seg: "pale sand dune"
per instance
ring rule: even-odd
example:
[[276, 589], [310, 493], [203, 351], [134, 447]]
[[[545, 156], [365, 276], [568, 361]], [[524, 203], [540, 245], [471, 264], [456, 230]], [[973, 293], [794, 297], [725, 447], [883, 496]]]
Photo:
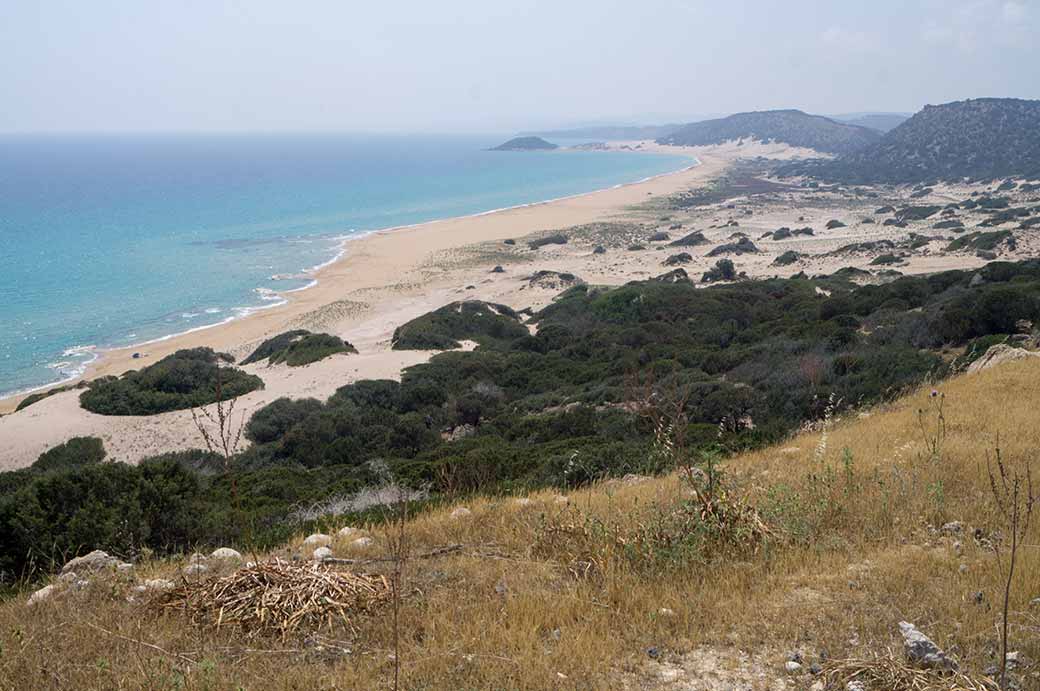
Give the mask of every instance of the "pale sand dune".
[[[673, 237], [701, 229], [711, 244], [693, 248], [671, 248], [657, 242], [644, 251], [627, 251], [621, 241], [601, 255], [592, 255], [589, 238], [572, 237], [571, 243], [529, 251], [519, 239], [532, 233], [603, 221], [625, 221], [645, 230], [661, 224], [658, 211], [632, 206], [707, 184], [737, 158], [809, 156], [813, 153], [776, 144], [744, 143], [686, 150], [700, 160], [699, 166], [640, 183], [527, 207], [382, 232], [349, 243], [344, 258], [318, 272], [316, 287], [287, 295], [288, 303], [221, 326], [137, 348], [143, 356], [133, 360], [131, 349], [107, 351], [85, 376], [93, 378], [147, 365], [181, 348], [205, 345], [243, 357], [263, 339], [292, 328], [317, 328], [343, 337], [358, 347], [359, 355], [338, 356], [301, 368], [246, 366], [265, 380], [266, 389], [241, 397], [237, 409], [247, 414], [281, 396], [326, 398], [339, 387], [361, 378], [399, 378], [402, 369], [426, 360], [432, 353], [390, 351], [391, 334], [399, 324], [457, 299], [481, 299], [507, 304], [517, 309], [545, 306], [560, 291], [530, 286], [524, 278], [537, 270], [570, 272], [593, 284], [616, 285], [665, 273], [662, 261], [670, 254], [687, 250], [694, 258], [684, 268], [695, 280], [717, 260], [704, 255], [736, 231], [747, 233], [763, 253], [735, 258], [738, 269], [754, 276], [830, 273], [843, 266], [868, 266], [871, 257], [818, 256], [855, 241], [906, 238], [909, 229], [858, 224], [881, 201], [808, 195], [766, 203], [755, 202], [751, 217], [725, 204], [673, 213], [685, 224]], [[28, 465], [45, 449], [76, 435], [94, 435], [103, 438], [112, 458], [132, 462], [158, 453], [202, 446], [187, 410], [138, 419], [98, 416], [78, 408], [78, 391], [60, 393], [15, 414], [0, 418], [0, 470]], [[979, 266], [985, 262], [969, 255], [943, 255], [938, 241], [897, 268], [906, 274]], [[783, 226], [796, 227], [814, 226], [817, 236], [759, 241], [761, 233]], [[786, 267], [770, 266], [776, 256], [789, 249], [817, 255]], [[965, 198], [969, 188], [936, 189], [936, 200]], [[831, 217], [844, 220], [848, 227], [827, 231], [822, 228]], [[18, 399], [0, 400], [0, 413], [12, 410]], [[516, 247], [505, 248], [502, 239], [518, 238]], [[721, 227], [729, 220], [739, 219], [739, 227]], [[504, 273], [489, 272], [496, 263], [504, 265]], [[1020, 254], [1037, 250], [1020, 245]], [[736, 199], [736, 207], [747, 206], [746, 200]], [[644, 142], [644, 151], [658, 148]]]

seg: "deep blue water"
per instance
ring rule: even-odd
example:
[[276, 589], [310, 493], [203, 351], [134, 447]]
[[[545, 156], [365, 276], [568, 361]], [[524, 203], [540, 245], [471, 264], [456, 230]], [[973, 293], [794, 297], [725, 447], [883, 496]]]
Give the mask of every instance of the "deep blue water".
[[278, 302], [275, 292], [299, 288], [311, 282], [303, 272], [334, 257], [344, 235], [474, 213], [586, 192], [679, 169], [692, 163], [687, 157], [614, 152], [485, 152], [506, 137], [438, 136], [68, 136], [0, 136], [0, 394], [58, 381], [76, 373], [94, 356], [91, 349], [127, 345], [210, 325]]

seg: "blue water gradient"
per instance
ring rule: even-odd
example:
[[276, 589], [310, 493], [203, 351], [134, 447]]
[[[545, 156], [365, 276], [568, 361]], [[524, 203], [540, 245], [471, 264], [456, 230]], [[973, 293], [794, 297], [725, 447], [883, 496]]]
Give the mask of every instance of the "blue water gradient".
[[309, 284], [305, 271], [334, 257], [345, 235], [475, 213], [595, 190], [679, 169], [693, 163], [688, 157], [620, 152], [486, 152], [505, 137], [447, 136], [204, 136], [63, 136], [0, 136], [0, 394], [58, 381], [80, 372], [97, 348], [127, 345], [217, 323], [279, 301], [277, 293]]

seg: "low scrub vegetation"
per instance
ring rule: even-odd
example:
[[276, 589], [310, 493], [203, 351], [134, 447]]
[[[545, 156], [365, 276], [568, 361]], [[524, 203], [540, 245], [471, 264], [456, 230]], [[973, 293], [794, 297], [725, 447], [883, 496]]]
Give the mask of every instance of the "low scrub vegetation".
[[267, 360], [270, 365], [283, 363], [289, 366], [300, 366], [316, 362], [337, 353], [358, 353], [354, 347], [337, 336], [321, 333], [312, 333], [306, 330], [293, 330], [281, 334], [265, 341], [250, 355], [242, 361], [243, 365]]
[[208, 348], [196, 348], [177, 351], [154, 364], [140, 370], [128, 372], [121, 377], [108, 377], [94, 380], [80, 396], [81, 406], [89, 411], [104, 415], [149, 415], [206, 405], [219, 400], [226, 400], [262, 388], [264, 382], [258, 377], [222, 364], [231, 362], [231, 357]]
[[495, 341], [507, 341], [527, 335], [528, 331], [519, 321], [517, 313], [508, 306], [478, 301], [465, 301], [452, 303], [408, 322], [395, 330], [392, 340], [392, 348], [399, 350], [448, 350], [462, 347], [461, 340], [471, 340], [480, 343]]

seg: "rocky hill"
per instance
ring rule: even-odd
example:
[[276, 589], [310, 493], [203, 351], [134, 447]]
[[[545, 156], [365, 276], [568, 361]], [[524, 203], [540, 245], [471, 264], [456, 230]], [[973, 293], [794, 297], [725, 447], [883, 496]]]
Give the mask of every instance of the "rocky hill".
[[822, 116], [811, 115], [798, 110], [776, 110], [740, 113], [723, 118], [688, 124], [669, 135], [658, 139], [661, 144], [696, 146], [718, 144], [728, 141], [747, 138], [765, 141], [773, 140], [828, 153], [843, 154], [858, 150], [876, 142], [882, 137], [878, 131], [850, 124], [838, 122]]
[[794, 164], [781, 170], [790, 173], [808, 174], [825, 179], [853, 183], [910, 183], [941, 179], [948, 180], [966, 178], [986, 180], [1008, 177], [1040, 178], [1040, 101], [1002, 98], [983, 98], [926, 107], [872, 145], [857, 151], [846, 153], [834, 161], [819, 161]]
[[831, 116], [834, 120], [877, 130], [882, 133], [890, 131], [904, 122], [911, 116], [910, 114], [896, 113], [859, 113], [837, 116]]
[[611, 125], [591, 126], [568, 129], [532, 132], [523, 134], [528, 135], [561, 139], [590, 139], [608, 141], [629, 141], [649, 139], [655, 139], [668, 136], [683, 126], [679, 124], [666, 124], [664, 125]]
[[517, 137], [510, 140], [490, 149], [492, 151], [525, 151], [548, 150], [553, 150], [558, 148], [558, 146], [539, 137], [531, 136], [526, 136], [522, 137]]

